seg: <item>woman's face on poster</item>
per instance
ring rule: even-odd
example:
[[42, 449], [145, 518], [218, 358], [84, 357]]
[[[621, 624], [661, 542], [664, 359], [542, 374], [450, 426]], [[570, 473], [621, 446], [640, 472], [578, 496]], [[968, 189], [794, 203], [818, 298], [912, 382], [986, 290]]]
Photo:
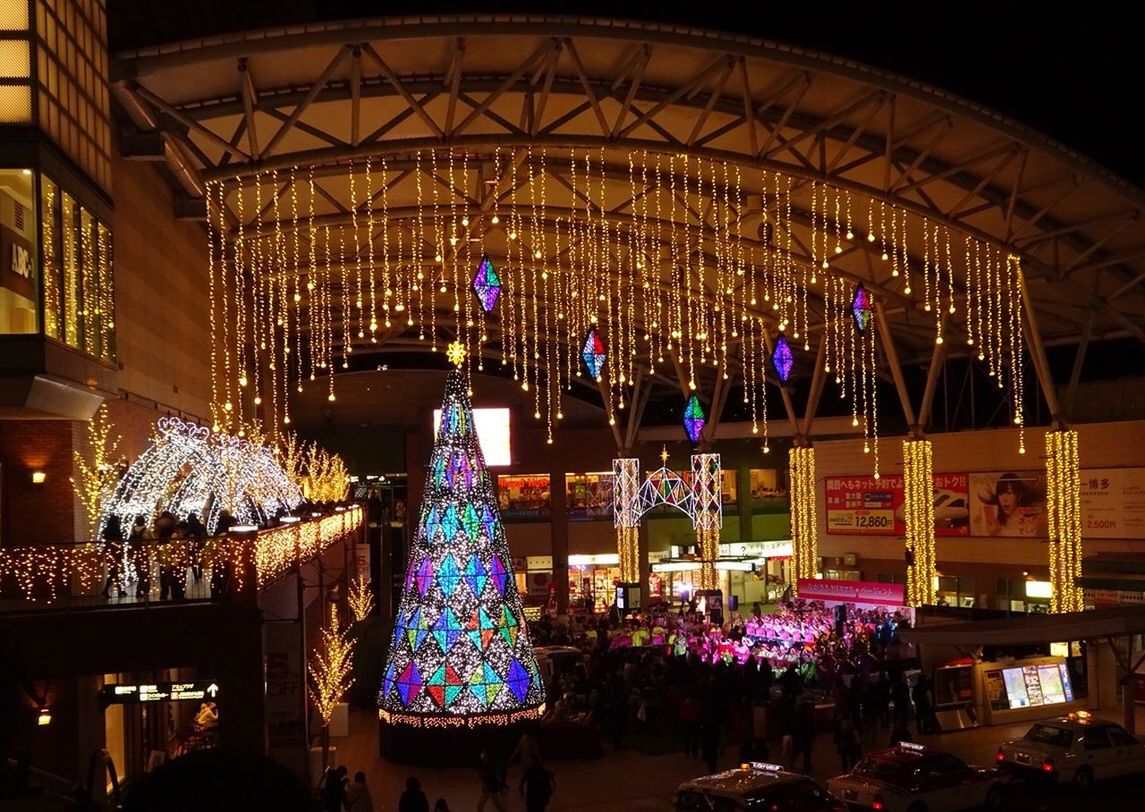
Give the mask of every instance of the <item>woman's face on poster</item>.
[[1017, 493], [1012, 489], [1004, 487], [998, 494], [998, 503], [1000, 511], [1006, 515], [1010, 515], [1016, 510], [1019, 505], [1019, 498]]

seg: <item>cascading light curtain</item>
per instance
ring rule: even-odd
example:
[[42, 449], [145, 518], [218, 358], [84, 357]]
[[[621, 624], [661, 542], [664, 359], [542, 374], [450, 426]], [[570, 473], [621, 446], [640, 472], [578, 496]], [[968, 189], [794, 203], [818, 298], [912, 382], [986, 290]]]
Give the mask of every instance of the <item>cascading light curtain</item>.
[[1046, 474], [1051, 593], [1050, 611], [1054, 613], [1080, 611], [1084, 608], [1081, 588], [1077, 586], [1076, 580], [1081, 574], [1082, 546], [1080, 510], [1080, 479], [1077, 432], [1070, 430], [1048, 432], [1046, 436]]
[[932, 444], [929, 440], [908, 440], [903, 442], [904, 481], [904, 514], [906, 530], [905, 545], [908, 563], [907, 578], [907, 599], [911, 606], [916, 606], [935, 603], [935, 582], [936, 578]]
[[793, 544], [793, 561], [794, 575], [793, 594], [797, 594], [798, 578], [816, 578], [819, 558], [817, 534], [816, 505], [815, 453], [812, 447], [791, 449], [789, 464], [791, 503], [791, 528]]
[[[1019, 257], [883, 201], [854, 199], [846, 188], [676, 152], [627, 152], [527, 145], [519, 149], [452, 150], [445, 148], [351, 159], [332, 175], [326, 167], [300, 166], [211, 181], [206, 190], [212, 425], [242, 438], [255, 422], [272, 438], [291, 424], [291, 398], [314, 389], [334, 403], [338, 373], [372, 365], [376, 353], [400, 340], [436, 353], [454, 338], [469, 351], [464, 366], [468, 385], [493, 357], [533, 401], [533, 418], [550, 439], [563, 418], [560, 400], [583, 371], [577, 357], [591, 331], [600, 380], [610, 421], [632, 401], [639, 364], [650, 374], [679, 365], [691, 395], [703, 370], [742, 370], [743, 411], [767, 447], [766, 375], [771, 335], [781, 336], [797, 365], [811, 352], [811, 321], [820, 307], [829, 315], [819, 336], [826, 344], [825, 371], [851, 407], [853, 427], [861, 425], [878, 478], [877, 331], [869, 329], [872, 295], [834, 265], [865, 243], [909, 297], [921, 302], [937, 345], [958, 337], [1010, 399], [1013, 425], [1024, 427], [1021, 271]], [[93, 233], [85, 254], [63, 245], [53, 253], [67, 283], [102, 239]], [[752, 219], [765, 214], [771, 237], [761, 240]], [[840, 317], [850, 307], [857, 330]]]

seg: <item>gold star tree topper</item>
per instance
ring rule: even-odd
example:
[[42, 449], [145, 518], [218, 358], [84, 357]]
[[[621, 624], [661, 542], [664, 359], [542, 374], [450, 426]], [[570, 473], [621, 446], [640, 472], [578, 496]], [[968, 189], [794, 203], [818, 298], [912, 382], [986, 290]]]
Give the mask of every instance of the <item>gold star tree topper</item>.
[[460, 368], [464, 361], [466, 356], [466, 350], [463, 344], [459, 340], [448, 345], [446, 353], [448, 359], [451, 363]]

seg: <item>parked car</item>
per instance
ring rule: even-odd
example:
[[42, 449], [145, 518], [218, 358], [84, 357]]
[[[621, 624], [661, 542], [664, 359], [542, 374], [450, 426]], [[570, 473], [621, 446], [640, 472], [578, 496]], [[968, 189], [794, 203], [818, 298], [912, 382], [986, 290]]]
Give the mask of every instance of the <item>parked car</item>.
[[1036, 775], [1044, 779], [1072, 784], [1081, 789], [1087, 788], [1096, 780], [1145, 772], [1145, 744], [1116, 723], [1092, 717], [1088, 712], [1081, 711], [1056, 720], [1035, 723], [1022, 738], [1005, 742], [998, 748], [996, 759], [999, 768], [1015, 774]]
[[1008, 793], [1009, 777], [997, 770], [969, 765], [952, 754], [913, 743], [902, 743], [896, 747], [874, 753], [862, 759], [851, 772], [828, 781], [828, 789], [843, 800], [850, 809], [895, 812], [947, 812], [984, 806], [989, 809], [1003, 809]]
[[786, 770], [779, 765], [756, 762], [751, 762], [738, 768], [694, 779], [683, 784], [678, 788], [674, 809], [678, 812], [758, 812], [763, 809], [772, 812], [846, 812], [846, 806], [813, 778]]

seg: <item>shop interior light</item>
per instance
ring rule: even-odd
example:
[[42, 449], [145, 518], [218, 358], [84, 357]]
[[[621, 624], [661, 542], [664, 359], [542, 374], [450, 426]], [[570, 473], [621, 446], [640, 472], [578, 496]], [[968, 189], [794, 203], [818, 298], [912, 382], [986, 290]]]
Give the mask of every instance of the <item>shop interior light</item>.
[[46, 480], [46, 473], [42, 471], [33, 471], [31, 475], [32, 482], [35, 484], [43, 484]]
[[1025, 582], [1025, 594], [1027, 598], [1049, 599], [1052, 597], [1053, 589], [1052, 581], [1029, 580]]
[[611, 553], [609, 554], [577, 554], [569, 555], [568, 562], [570, 566], [588, 566], [592, 565], [609, 566], [617, 566], [619, 563], [619, 553]]
[[715, 570], [729, 571], [750, 572], [760, 562], [749, 560], [717, 560], [715, 563]]
[[686, 572], [697, 571], [701, 569], [701, 564], [697, 561], [666, 561], [653, 564], [651, 568], [653, 572]]

